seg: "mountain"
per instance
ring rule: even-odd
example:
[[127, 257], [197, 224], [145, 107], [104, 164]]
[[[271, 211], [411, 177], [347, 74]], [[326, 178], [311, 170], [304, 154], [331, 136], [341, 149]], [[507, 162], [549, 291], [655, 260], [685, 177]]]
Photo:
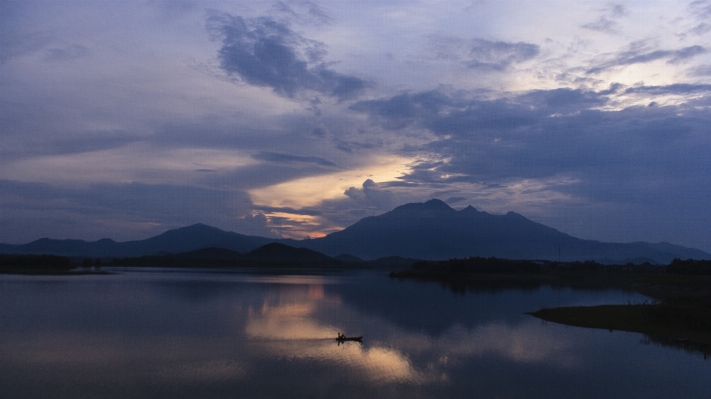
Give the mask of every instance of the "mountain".
[[710, 259], [711, 255], [702, 251], [664, 243], [659, 244], [641, 243], [619, 244], [579, 239], [528, 219], [521, 215], [513, 212], [502, 215], [493, 215], [486, 212], [481, 212], [470, 206], [460, 211], [456, 211], [440, 200], [433, 199], [424, 203], [413, 203], [400, 206], [385, 214], [365, 218], [345, 229], [322, 238], [302, 241], [301, 245], [331, 256], [346, 253], [366, 259], [374, 259], [391, 255], [430, 260], [475, 256], [508, 258], [512, 259], [595, 260], [609, 263], [638, 259], [645, 259], [653, 262], [667, 263], [676, 257], [683, 258]]
[[[0, 253], [17, 254], [52, 254], [66, 256], [91, 257], [133, 257], [137, 256], [187, 252], [210, 247], [222, 248], [238, 252], [248, 252], [260, 246], [276, 241], [275, 239], [253, 236], [248, 236], [232, 232], [226, 232], [217, 228], [201, 224], [196, 224], [189, 226], [167, 231], [157, 236], [142, 240], [118, 242], [108, 239], [103, 239], [92, 242], [80, 240], [58, 240], [45, 238], [21, 245], [6, 245], [0, 246]], [[297, 242], [292, 240], [281, 240], [285, 242]]]
[[[118, 242], [108, 239], [95, 241], [42, 239], [23, 245], [0, 244], [0, 253], [15, 254], [49, 254], [84, 257], [134, 257], [146, 255], [175, 254], [211, 248], [219, 248], [240, 253], [246, 256], [262, 256], [271, 259], [319, 258], [311, 250], [333, 257], [368, 260], [394, 256], [409, 259], [436, 260], [477, 256], [516, 259], [538, 259], [572, 261], [579, 260], [595, 260], [602, 263], [637, 262], [669, 263], [674, 258], [711, 259], [711, 254], [695, 249], [664, 243], [607, 243], [591, 240], [582, 240], [530, 220], [519, 214], [512, 212], [502, 215], [493, 215], [470, 207], [457, 211], [440, 200], [433, 199], [424, 203], [413, 203], [400, 206], [391, 211], [378, 216], [367, 217], [345, 229], [322, 238], [298, 241], [286, 239], [273, 239], [228, 232], [202, 224], [175, 229], [145, 240]], [[285, 248], [272, 242], [301, 248]], [[215, 256], [234, 256], [227, 253], [217, 254], [212, 250]], [[246, 254], [262, 246], [255, 254]]]
[[227, 249], [215, 247], [210, 247], [179, 253], [154, 255], [117, 259], [108, 265], [129, 266], [175, 267], [209, 267], [213, 268], [222, 267], [282, 268], [286, 267], [291, 268], [335, 267], [340, 268], [352, 265], [309, 249], [303, 248], [296, 248], [280, 243], [270, 243], [259, 247], [247, 253], [241, 253]]
[[297, 248], [280, 243], [275, 242], [260, 247], [248, 253], [245, 257], [245, 259], [268, 262], [293, 262], [316, 263], [341, 263], [338, 260], [315, 251], [305, 248]]

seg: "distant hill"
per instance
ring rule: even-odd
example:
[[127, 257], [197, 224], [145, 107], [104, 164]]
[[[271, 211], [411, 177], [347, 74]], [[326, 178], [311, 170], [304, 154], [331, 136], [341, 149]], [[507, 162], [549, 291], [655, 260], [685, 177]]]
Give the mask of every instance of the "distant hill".
[[[277, 240], [254, 236], [248, 236], [232, 232], [226, 232], [217, 228], [201, 224], [196, 224], [189, 226], [167, 231], [157, 236], [142, 240], [118, 242], [108, 239], [104, 239], [92, 242], [80, 240], [60, 240], [44, 238], [22, 245], [11, 245], [3, 244], [0, 248], [0, 253], [15, 254], [50, 254], [66, 256], [93, 257], [131, 257], [162, 254], [173, 254], [192, 251], [209, 247], [220, 248], [243, 253]], [[280, 240], [286, 242], [299, 242], [291, 240]]]
[[627, 244], [582, 240], [530, 220], [519, 214], [512, 212], [502, 215], [493, 215], [486, 212], [481, 212], [470, 206], [460, 211], [455, 210], [442, 201], [434, 199], [423, 203], [413, 203], [400, 206], [385, 214], [365, 218], [345, 229], [322, 238], [302, 241], [300, 245], [331, 255], [346, 253], [365, 259], [371, 259], [393, 256], [433, 260], [476, 256], [515, 259], [540, 259], [572, 261], [577, 260], [595, 260], [608, 263], [642, 259], [660, 263], [667, 263], [676, 258], [710, 259], [711, 254], [698, 250], [665, 243], [655, 244], [640, 242]]
[[226, 249], [212, 247], [174, 254], [148, 255], [137, 257], [116, 258], [107, 264], [113, 266], [142, 266], [165, 267], [221, 267], [286, 268], [309, 268], [318, 267], [339, 268], [346, 267], [350, 265], [336, 259], [306, 248], [296, 248], [280, 243], [270, 243], [252, 250], [248, 253], [241, 253]]
[[318, 263], [340, 263], [340, 261], [310, 249], [304, 248], [296, 248], [280, 243], [271, 243], [260, 247], [248, 253], [245, 257], [246, 259], [273, 262], [287, 262], [292, 261]]
[[[147, 255], [175, 254], [208, 249], [218, 248], [239, 253], [243, 256], [260, 256], [273, 259], [317, 258], [324, 254], [347, 263], [391, 257], [402, 257], [408, 263], [414, 259], [437, 260], [475, 256], [515, 259], [530, 259], [576, 261], [593, 260], [604, 263], [648, 262], [668, 264], [673, 258], [690, 259], [711, 259], [711, 254], [699, 250], [666, 243], [607, 243], [591, 240], [582, 240], [528, 219], [514, 212], [498, 215], [481, 212], [470, 206], [458, 212], [440, 200], [433, 199], [424, 203], [413, 203], [400, 206], [391, 211], [378, 216], [367, 217], [345, 229], [322, 238], [298, 241], [286, 239], [273, 239], [228, 232], [202, 224], [175, 229], [145, 240], [118, 242], [108, 239], [94, 241], [41, 239], [27, 244], [17, 245], [0, 244], [0, 254], [48, 254], [79, 257], [137, 257]], [[320, 252], [317, 256], [308, 250]], [[258, 253], [250, 254], [259, 247]]]

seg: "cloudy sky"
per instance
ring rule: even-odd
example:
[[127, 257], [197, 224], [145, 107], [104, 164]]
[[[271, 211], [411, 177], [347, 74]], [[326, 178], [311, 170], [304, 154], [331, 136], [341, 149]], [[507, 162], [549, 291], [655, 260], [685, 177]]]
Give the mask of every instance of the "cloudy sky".
[[0, 243], [24, 243], [41, 237], [126, 240], [146, 238], [169, 229], [200, 222], [245, 234], [292, 237], [318, 237], [402, 204], [440, 198], [458, 210], [468, 205], [492, 213], [515, 212], [578, 237], [619, 242], [666, 241], [711, 251], [711, 52], [711, 1], [458, 1], [454, 0], [302, 1], [0, 1]]

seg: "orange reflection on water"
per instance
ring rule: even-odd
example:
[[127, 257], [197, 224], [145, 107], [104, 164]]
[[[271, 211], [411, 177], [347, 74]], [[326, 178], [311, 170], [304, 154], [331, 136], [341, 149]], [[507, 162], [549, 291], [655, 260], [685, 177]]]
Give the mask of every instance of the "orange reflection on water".
[[327, 338], [335, 335], [336, 328], [332, 326], [324, 326], [313, 320], [312, 316], [321, 301], [327, 306], [336, 306], [340, 303], [340, 299], [328, 299], [322, 284], [310, 284], [308, 285], [286, 285], [272, 290], [265, 298], [261, 307], [257, 313], [253, 310], [248, 311], [248, 320], [245, 331], [248, 336], [260, 339], [308, 339]]
[[272, 356], [294, 358], [311, 359], [348, 368], [349, 372], [373, 382], [399, 382], [420, 383], [434, 379], [432, 373], [418, 372], [406, 356], [395, 349], [376, 346], [368, 346], [355, 342], [348, 342], [339, 345], [335, 339], [337, 332], [344, 331], [338, 326], [326, 324], [318, 320], [317, 311], [338, 312], [342, 304], [340, 297], [328, 294], [322, 285], [311, 285], [298, 288], [291, 286], [284, 286], [267, 296], [259, 310], [248, 312], [245, 333], [254, 340], [254, 347]]
[[308, 290], [308, 294], [307, 296], [309, 300], [320, 300], [325, 298], [325, 294], [324, 287], [323, 285], [309, 285]]

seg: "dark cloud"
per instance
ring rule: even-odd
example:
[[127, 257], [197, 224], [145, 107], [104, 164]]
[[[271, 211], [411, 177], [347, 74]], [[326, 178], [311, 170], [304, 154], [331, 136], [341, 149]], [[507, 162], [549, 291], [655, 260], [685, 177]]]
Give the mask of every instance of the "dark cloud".
[[[692, 17], [700, 21], [697, 25], [686, 32], [699, 36], [703, 35], [711, 31], [711, 24], [707, 23], [709, 18], [711, 15], [711, 2], [707, 0], [703, 0], [699, 1], [692, 1], [687, 7]], [[680, 37], [685, 38], [687, 34], [681, 34]]]
[[403, 203], [401, 199], [396, 198], [396, 195], [390, 191], [386, 185], [379, 184], [370, 179], [366, 179], [361, 187], [351, 187], [344, 191], [345, 197], [340, 199], [328, 200], [322, 202], [319, 207], [322, 216], [333, 222], [342, 226], [347, 226], [358, 221], [363, 217], [380, 214], [391, 210], [396, 206]]
[[688, 71], [691, 76], [697, 76], [695, 77], [704, 76], [711, 76], [711, 65], [707, 64], [703, 65], [700, 65], [692, 68]]
[[317, 137], [319, 138], [323, 138], [327, 137], [329, 133], [327, 129], [323, 127], [317, 127], [312, 130], [312, 134]]
[[334, 20], [332, 16], [318, 4], [310, 1], [292, 1], [294, 0], [286, 2], [280, 1], [274, 4], [273, 9], [279, 14], [283, 15], [289, 20], [303, 23], [321, 25], [330, 23]]
[[278, 94], [289, 97], [294, 97], [304, 91], [312, 91], [342, 100], [353, 98], [372, 84], [354, 76], [341, 74], [331, 69], [324, 60], [325, 50], [322, 43], [305, 38], [290, 29], [286, 24], [269, 17], [253, 18], [244, 18], [223, 13], [212, 13], [207, 22], [208, 30], [223, 43], [218, 53], [221, 68], [230, 74], [235, 74], [247, 83], [258, 86], [270, 87]]
[[703, 23], [701, 23], [696, 26], [690, 30], [690, 32], [700, 36], [711, 31], [711, 24]]
[[383, 122], [387, 128], [396, 129], [400, 129], [405, 127], [422, 118], [431, 118], [439, 114], [440, 111], [447, 107], [452, 103], [452, 99], [439, 91], [438, 90], [418, 93], [405, 93], [386, 99], [368, 100], [355, 103], [349, 109], [369, 114], [370, 116]]
[[[378, 115], [377, 123], [389, 124], [382, 117], [402, 121], [402, 113], [380, 104], [401, 104], [407, 108], [408, 123], [430, 130], [441, 139], [410, 150], [433, 155], [432, 159], [412, 164], [410, 173], [402, 178], [404, 183], [440, 184], [460, 182], [477, 183], [494, 183], [522, 179], [553, 179], [557, 176], [571, 176], [582, 181], [583, 190], [574, 194], [598, 201], [619, 201], [629, 203], [643, 203], [654, 197], [661, 201], [672, 201], [673, 192], [706, 193], [711, 185], [710, 176], [697, 171], [711, 170], [711, 159], [705, 155], [711, 148], [711, 138], [707, 134], [711, 119], [708, 114], [691, 106], [633, 107], [618, 111], [603, 111], [598, 109], [608, 101], [601, 93], [566, 89], [560, 90], [535, 91], [500, 100], [464, 100], [440, 94], [440, 104], [416, 107], [418, 94], [407, 94], [408, 101], [403, 101], [401, 94], [391, 103], [386, 99], [354, 107]], [[703, 85], [672, 85], [660, 87], [642, 87], [632, 89], [641, 94], [658, 95], [707, 91], [710, 87]], [[429, 93], [426, 98], [439, 98]]]
[[473, 41], [469, 54], [470, 58], [466, 63], [469, 68], [476, 69], [503, 71], [512, 64], [523, 62], [531, 59], [535, 57], [539, 54], [539, 46], [534, 44], [522, 42], [513, 43], [500, 41], [493, 41], [478, 39]]
[[495, 41], [477, 38], [473, 39], [465, 39], [454, 37], [435, 35], [429, 35], [429, 47], [435, 58], [461, 64], [467, 68], [482, 72], [501, 72], [509, 69], [512, 65], [530, 60], [538, 56], [541, 48], [535, 44], [524, 42], [517, 42]]
[[711, 1], [707, 0], [696, 0], [689, 3], [688, 7], [694, 16], [700, 19], [703, 19], [711, 16]]
[[[600, 235], [609, 234], [612, 219], [623, 217], [630, 227], [617, 226], [621, 237], [639, 234], [653, 225], [678, 226], [678, 218], [684, 218], [688, 230], [675, 233], [687, 243], [705, 248], [707, 244], [696, 236], [705, 234], [704, 220], [708, 220], [705, 202], [711, 195], [711, 175], [703, 171], [711, 170], [711, 138], [708, 134], [711, 118], [705, 110], [692, 104], [675, 106], [633, 107], [617, 111], [597, 110], [594, 93], [586, 95], [565, 113], [551, 114], [552, 109], [543, 100], [538, 108], [531, 108], [531, 97], [557, 97], [560, 93], [552, 91], [513, 97], [505, 101], [470, 101], [470, 105], [459, 104], [460, 111], [437, 115], [424, 113], [420, 119], [414, 118], [412, 123], [429, 129], [442, 138], [410, 151], [427, 155], [431, 160], [410, 164], [411, 172], [401, 178], [401, 183], [431, 188], [452, 187], [452, 183], [482, 184], [501, 184], [494, 199], [512, 190], [507, 186], [529, 181], [530, 187], [516, 195], [528, 198], [569, 198], [555, 205], [568, 219], [587, 220], [596, 217], [608, 221], [606, 225], [594, 220], [590, 223]], [[639, 94], [685, 93], [709, 88], [673, 85], [668, 87], [636, 88]], [[549, 215], [546, 221], [569, 232], [591, 237], [585, 229], [571, 230], [564, 220]], [[575, 202], [597, 205], [579, 206], [575, 216]], [[625, 215], [629, 209], [636, 209], [634, 218]], [[699, 220], [689, 219], [690, 214], [699, 215]], [[485, 202], [490, 206], [497, 206], [496, 202]], [[666, 236], [660, 232], [655, 237]]]
[[301, 163], [314, 164], [326, 167], [337, 167], [337, 164], [331, 161], [317, 157], [313, 157], [297, 156], [283, 153], [261, 152], [252, 156], [255, 159], [268, 162], [281, 163], [285, 163], [289, 164], [294, 163]]
[[624, 5], [620, 4], [611, 4], [609, 10], [610, 14], [616, 17], [628, 16], [629, 14], [628, 10], [627, 9]]
[[336, 148], [341, 151], [351, 154], [361, 150], [365, 150], [382, 147], [382, 143], [364, 143], [352, 141], [340, 140], [336, 139], [335, 142]]
[[671, 84], [673, 85], [659, 86], [648, 86], [634, 87], [626, 89], [624, 93], [643, 93], [653, 95], [658, 95], [671, 94], [680, 95], [696, 93], [711, 92], [711, 85], [703, 84]]
[[[0, 155], [6, 160], [16, 159], [33, 156], [56, 155], [76, 154], [88, 152], [106, 150], [120, 147], [143, 140], [142, 137], [120, 130], [113, 130], [109, 131], [101, 131], [79, 132], [78, 133], [58, 131], [53, 135], [48, 134], [49, 137], [29, 143], [17, 143], [16, 146], [14, 141], [7, 141], [0, 145]], [[0, 114], [0, 122], [4, 119]]]
[[477, 132], [503, 132], [536, 125], [545, 117], [560, 113], [577, 112], [582, 109], [603, 105], [607, 101], [605, 97], [596, 92], [568, 89], [539, 90], [526, 93], [514, 99], [503, 99], [491, 101], [453, 97], [438, 91], [418, 93], [404, 93], [388, 99], [371, 100], [359, 102], [351, 106], [352, 110], [367, 113], [375, 120], [389, 128], [398, 129], [413, 125], [424, 127], [441, 136], [453, 135], [464, 136]]
[[606, 8], [602, 10], [604, 14], [600, 16], [598, 20], [594, 22], [580, 26], [584, 29], [611, 34], [620, 34], [620, 28], [619, 30], [620, 23], [614, 19], [628, 16], [628, 12], [625, 6], [621, 4], [609, 4]]
[[535, 108], [547, 111], [553, 111], [560, 112], [566, 110], [572, 110], [576, 112], [581, 109], [592, 108], [604, 105], [608, 99], [604, 95], [613, 93], [621, 86], [617, 85], [612, 85], [609, 89], [603, 92], [586, 91], [578, 89], [572, 89], [566, 88], [547, 90], [533, 90], [521, 95], [516, 98], [516, 103], [525, 104]]
[[593, 68], [588, 69], [587, 74], [594, 74], [602, 72], [610, 68], [643, 63], [647, 63], [659, 60], [666, 60], [670, 64], [676, 64], [699, 55], [706, 53], [707, 49], [701, 46], [697, 45], [687, 47], [677, 50], [664, 50], [648, 51], [643, 43], [637, 43], [630, 46], [628, 50], [615, 54], [611, 59], [601, 63]]
[[254, 215], [248, 215], [242, 218], [238, 218], [233, 222], [234, 230], [242, 234], [256, 236], [275, 238], [279, 237], [269, 226], [268, 218], [262, 213], [258, 213]]
[[695, 45], [696, 46], [691, 46], [683, 48], [672, 53], [673, 55], [668, 62], [672, 64], [681, 62], [687, 59], [703, 54], [707, 53], [708, 51], [707, 49], [701, 46]]
[[246, 190], [269, 186], [305, 177], [322, 174], [334, 170], [331, 167], [325, 168], [323, 166], [312, 163], [302, 163], [298, 164], [282, 163], [274, 163], [269, 162], [252, 165], [243, 166], [229, 172], [206, 176], [202, 176], [201, 182], [212, 187], [234, 187], [242, 190]]
[[611, 20], [605, 17], [606, 16], [601, 16], [596, 22], [585, 24], [581, 26], [582, 28], [605, 33], [611, 33], [615, 34], [619, 32], [619, 24], [617, 21]]

